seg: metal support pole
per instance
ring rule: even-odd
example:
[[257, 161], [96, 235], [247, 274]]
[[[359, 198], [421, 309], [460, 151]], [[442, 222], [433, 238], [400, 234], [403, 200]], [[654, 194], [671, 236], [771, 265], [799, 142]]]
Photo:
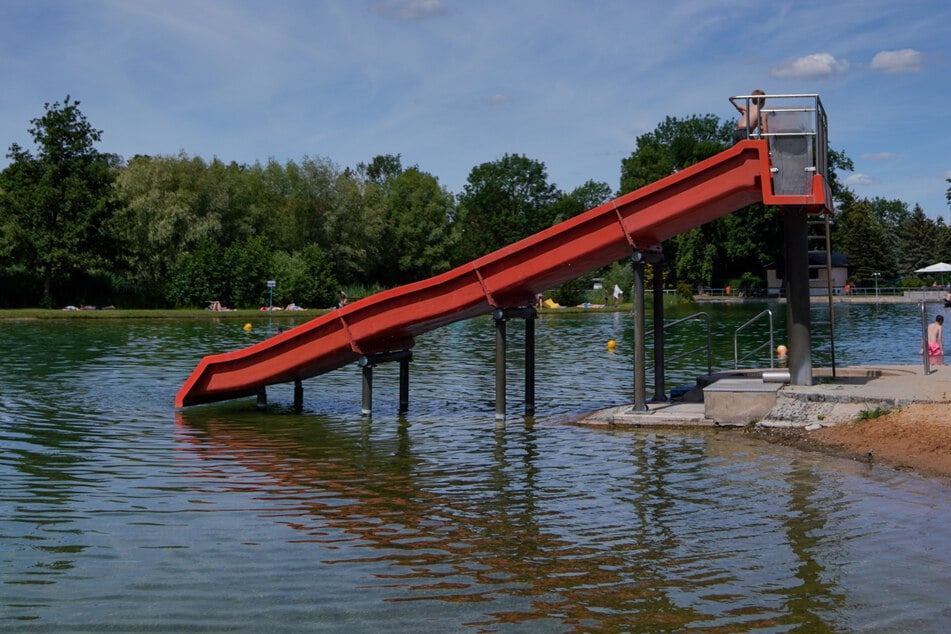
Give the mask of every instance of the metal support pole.
[[504, 420], [506, 405], [506, 384], [505, 371], [507, 347], [507, 333], [505, 323], [508, 319], [515, 318], [525, 319], [525, 415], [534, 415], [535, 407], [535, 326], [534, 321], [537, 317], [537, 310], [532, 306], [528, 307], [499, 308], [494, 311], [493, 316], [496, 326], [496, 420]]
[[267, 406], [267, 398], [266, 387], [260, 387], [257, 392], [257, 401], [256, 405], [259, 410], [264, 410]]
[[399, 406], [398, 413], [404, 413], [408, 411], [409, 407], [409, 357], [400, 359], [399, 392]]
[[302, 383], [301, 379], [295, 379], [294, 384], [294, 409], [300, 411], [303, 407], [303, 390]]
[[664, 329], [663, 282], [663, 262], [656, 262], [652, 264], [653, 316], [654, 376], [654, 395], [651, 402], [666, 402], [665, 385]]
[[787, 303], [787, 323], [790, 381], [791, 385], [812, 385], [812, 374], [810, 319], [810, 300], [807, 213], [804, 207], [785, 207], [783, 211], [785, 252], [785, 280]]
[[362, 405], [361, 414], [365, 416], [370, 416], [372, 413], [372, 386], [373, 364], [367, 364], [362, 367]]
[[362, 415], [372, 415], [372, 366], [395, 361], [400, 361], [399, 393], [399, 412], [402, 413], [408, 410], [408, 363], [412, 358], [412, 352], [407, 349], [370, 355], [360, 357], [358, 363], [362, 369], [363, 392], [362, 397]]
[[504, 420], [506, 407], [506, 379], [505, 375], [506, 357], [506, 322], [503, 311], [496, 310], [494, 316], [496, 331], [496, 365], [495, 369], [496, 377], [495, 420]]
[[537, 315], [534, 308], [532, 309], [533, 315], [525, 318], [525, 415], [528, 416], [534, 415], [535, 411], [535, 319]]
[[645, 309], [644, 290], [645, 264], [643, 254], [637, 251], [632, 254], [631, 259], [633, 271], [634, 351], [634, 402], [632, 412], [647, 412], [646, 391]]
[[922, 333], [921, 342], [924, 375], [929, 375], [931, 371], [930, 368], [930, 358], [928, 346], [928, 336], [927, 332], [928, 324], [926, 306], [925, 301], [919, 302], [919, 307], [921, 318]]

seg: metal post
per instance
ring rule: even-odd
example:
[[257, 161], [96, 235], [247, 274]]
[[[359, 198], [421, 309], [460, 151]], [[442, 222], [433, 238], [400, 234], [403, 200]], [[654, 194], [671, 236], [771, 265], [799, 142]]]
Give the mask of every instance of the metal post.
[[408, 410], [408, 363], [412, 358], [412, 352], [408, 349], [399, 350], [362, 356], [358, 359], [358, 363], [362, 370], [363, 391], [362, 396], [362, 415], [368, 415], [372, 414], [372, 368], [376, 365], [396, 361], [400, 362], [399, 393], [399, 412], [402, 413]]
[[925, 376], [926, 375], [930, 374], [930, 358], [928, 346], [928, 339], [927, 330], [928, 326], [926, 306], [925, 302], [922, 301], [918, 303], [921, 317], [922, 333], [922, 349], [923, 368]]
[[790, 381], [791, 385], [812, 385], [812, 370], [810, 324], [810, 300], [807, 215], [805, 208], [801, 207], [787, 207], [783, 208], [785, 253], [785, 279], [787, 302], [787, 329]]
[[532, 416], [535, 412], [535, 319], [537, 315], [533, 307], [532, 315], [525, 317], [525, 416]]
[[302, 383], [301, 379], [295, 379], [294, 384], [294, 409], [298, 411], [302, 409], [303, 405], [303, 392]]
[[398, 413], [404, 413], [408, 411], [409, 401], [409, 357], [405, 357], [400, 360], [399, 391], [399, 406]]
[[269, 314], [273, 307], [273, 290], [276, 285], [276, 280], [268, 280], [266, 283], [267, 287], [269, 290]]
[[257, 392], [257, 400], [256, 405], [259, 410], [264, 410], [267, 406], [267, 398], [266, 387], [260, 387]]
[[644, 412], [648, 411], [646, 400], [646, 361], [645, 338], [645, 315], [644, 284], [645, 264], [643, 254], [636, 250], [631, 257], [633, 271], [634, 351], [634, 402], [632, 411], [639, 412]]
[[365, 416], [370, 416], [372, 412], [372, 380], [373, 368], [372, 364], [367, 364], [362, 367], [362, 405], [361, 414]]
[[663, 262], [653, 262], [652, 267], [653, 310], [654, 382], [654, 395], [651, 402], [666, 402], [665, 385], [664, 329], [663, 282]]
[[504, 420], [506, 407], [506, 379], [505, 375], [506, 345], [506, 325], [504, 311], [499, 309], [494, 312], [493, 318], [495, 322], [496, 332], [496, 395], [495, 420]]

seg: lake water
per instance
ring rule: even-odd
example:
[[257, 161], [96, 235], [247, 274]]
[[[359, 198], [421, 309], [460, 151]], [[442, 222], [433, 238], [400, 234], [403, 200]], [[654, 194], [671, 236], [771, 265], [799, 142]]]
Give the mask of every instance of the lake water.
[[[537, 324], [537, 415], [521, 417], [520, 323], [510, 322], [509, 417], [503, 426], [494, 421], [494, 328], [489, 317], [455, 324], [419, 339], [410, 368], [410, 411], [398, 416], [397, 366], [376, 368], [373, 417], [360, 417], [360, 370], [354, 366], [304, 382], [304, 410], [294, 412], [292, 386], [272, 386], [266, 413], [248, 399], [174, 411], [173, 396], [202, 355], [239, 348], [277, 330], [263, 317], [248, 334], [240, 320], [67, 320], [0, 323], [0, 630], [29, 632], [540, 631], [699, 631], [738, 632], [944, 631], [949, 621], [951, 489], [942, 481], [753, 441], [737, 430], [609, 431], [565, 424], [584, 412], [632, 401], [630, 317], [622, 313], [584, 314], [544, 314]], [[921, 320], [915, 305], [839, 305], [835, 356], [840, 366], [870, 363], [916, 364]], [[718, 370], [733, 367], [733, 329], [767, 304], [699, 306], [711, 315]], [[697, 374], [695, 367], [673, 371], [672, 384]], [[772, 305], [778, 333], [784, 332], [783, 306]], [[824, 365], [821, 342], [813, 364]]]

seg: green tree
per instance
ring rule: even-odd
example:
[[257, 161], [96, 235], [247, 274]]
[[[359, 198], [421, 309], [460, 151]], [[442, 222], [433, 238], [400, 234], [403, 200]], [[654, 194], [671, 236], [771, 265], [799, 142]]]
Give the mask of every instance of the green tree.
[[879, 273], [886, 278], [895, 277], [897, 266], [889, 233], [884, 225], [874, 212], [872, 204], [868, 200], [861, 199], [847, 205], [840, 211], [839, 226], [839, 242], [837, 246], [848, 258], [850, 278], [864, 284], [874, 279], [873, 273]]
[[121, 262], [131, 279], [140, 284], [163, 286], [178, 258], [194, 249], [205, 240], [225, 244], [234, 239], [234, 232], [225, 229], [230, 210], [224, 216], [220, 210], [230, 204], [226, 196], [207, 187], [214, 179], [208, 176], [209, 166], [200, 158], [180, 154], [172, 157], [135, 156], [119, 174], [116, 188], [123, 205], [111, 223], [111, 231], [122, 244]]
[[[732, 127], [731, 122], [721, 123], [715, 115], [694, 116], [683, 119], [668, 117], [652, 132], [639, 136], [636, 141], [636, 149], [622, 161], [620, 193], [626, 193], [647, 185], [712, 156], [726, 148], [731, 141]], [[663, 245], [669, 269], [673, 271], [677, 279], [686, 281], [693, 285], [711, 284], [716, 276], [725, 277], [733, 274], [737, 257], [745, 263], [769, 258], [759, 255], [770, 252], [759, 235], [750, 236], [745, 229], [736, 236], [724, 218], [675, 236]], [[749, 217], [757, 220], [765, 213], [760, 208]], [[735, 238], [736, 244], [729, 244]], [[757, 243], [750, 244], [751, 239]]]
[[620, 190], [622, 194], [638, 189], [712, 156], [726, 148], [731, 141], [732, 127], [731, 122], [721, 123], [715, 115], [708, 114], [703, 116], [694, 115], [685, 119], [668, 116], [655, 130], [637, 137], [635, 149], [630, 156], [622, 160]]
[[833, 200], [842, 205], [847, 205], [855, 200], [855, 195], [842, 181], [840, 177], [840, 172], [850, 172], [854, 171], [854, 165], [851, 159], [842, 151], [838, 151], [830, 148], [828, 155], [828, 171], [827, 178], [832, 194]]
[[712, 237], [715, 227], [715, 222], [707, 225], [694, 228], [678, 235], [671, 240], [676, 246], [677, 257], [674, 259], [673, 266], [678, 280], [682, 280], [696, 286], [703, 285], [710, 286], [713, 281], [718, 258], [717, 239]]
[[243, 241], [225, 245], [213, 240], [204, 240], [191, 251], [181, 254], [171, 272], [171, 279], [168, 290], [168, 301], [177, 306], [203, 306], [215, 299], [226, 305], [244, 308], [265, 305], [268, 294], [266, 283], [272, 270], [271, 251], [263, 238], [253, 237]]
[[558, 201], [552, 205], [552, 224], [556, 224], [594, 208], [610, 200], [614, 197], [610, 187], [607, 183], [590, 180], [568, 193], [561, 195]]
[[898, 233], [905, 222], [909, 218], [911, 214], [908, 207], [908, 203], [897, 199], [888, 200], [880, 197], [876, 197], [868, 201], [872, 212], [880, 221], [885, 229], [894, 235]]
[[762, 276], [768, 264], [783, 259], [783, 226], [779, 211], [774, 207], [767, 207], [761, 204], [754, 204], [723, 217], [717, 224], [722, 230], [723, 252], [730, 267], [721, 273], [731, 273], [741, 278], [744, 272]]
[[271, 279], [275, 279], [274, 297], [277, 305], [284, 305], [293, 302], [301, 306], [323, 308], [333, 306], [336, 302], [339, 285], [333, 276], [331, 264], [318, 245], [311, 245], [298, 252], [290, 253], [276, 251], [271, 259]]
[[450, 259], [450, 219], [454, 211], [454, 199], [451, 193], [441, 187], [436, 178], [413, 167], [396, 175], [387, 186], [386, 205], [386, 221], [383, 228], [382, 255], [383, 266], [380, 272], [379, 281], [389, 286], [427, 278], [435, 274], [448, 270]]
[[312, 244], [320, 245], [326, 252], [333, 237], [327, 234], [328, 220], [332, 216], [336, 199], [336, 184], [341, 175], [341, 169], [328, 159], [305, 157], [299, 162], [289, 161], [283, 165], [272, 160], [264, 167], [257, 166], [253, 169], [261, 183], [262, 195], [251, 208], [251, 213], [256, 216], [255, 225], [275, 247], [290, 252], [299, 251]]
[[398, 153], [397, 155], [379, 155], [373, 158], [369, 164], [358, 163], [357, 167], [357, 171], [365, 177], [368, 181], [383, 185], [391, 181], [403, 173], [403, 168], [401, 162], [401, 158]]
[[558, 189], [548, 182], [544, 163], [516, 154], [505, 154], [501, 160], [484, 163], [472, 169], [459, 199], [458, 215], [454, 224], [456, 263], [464, 263], [533, 234], [552, 224], [552, 207], [559, 197]]
[[901, 256], [898, 265], [900, 275], [913, 276], [915, 270], [935, 263], [942, 251], [943, 243], [941, 239], [942, 232], [934, 221], [927, 217], [919, 205], [916, 205], [901, 227], [899, 237]]
[[44, 104], [45, 114], [32, 120], [29, 131], [36, 146], [36, 155], [14, 143], [7, 154], [12, 163], [0, 174], [0, 231], [7, 256], [25, 268], [37, 272], [42, 281], [42, 304], [49, 307], [55, 304], [52, 292], [54, 280], [75, 272], [86, 271], [106, 265], [113, 251], [105, 226], [114, 209], [112, 190], [118, 159], [114, 156], [101, 153], [94, 147], [101, 139], [102, 132], [94, 128], [79, 109], [80, 102], [71, 100], [68, 94], [63, 103]]
[[212, 240], [208, 239], [198, 244], [193, 250], [180, 254], [171, 270], [167, 293], [169, 302], [178, 307], [199, 306], [206, 306], [209, 301], [217, 300], [227, 306], [234, 304], [229, 287], [229, 278], [228, 263], [225, 259], [223, 246]]
[[334, 265], [334, 275], [342, 284], [363, 283], [373, 283], [381, 261], [382, 236], [385, 224], [385, 200], [382, 189], [378, 184], [367, 181], [346, 169], [334, 182], [334, 203], [321, 218], [323, 224], [321, 246]]

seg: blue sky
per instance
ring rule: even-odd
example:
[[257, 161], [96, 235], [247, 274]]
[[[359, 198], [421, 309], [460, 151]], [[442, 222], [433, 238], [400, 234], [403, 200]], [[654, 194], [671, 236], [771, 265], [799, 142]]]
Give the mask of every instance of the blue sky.
[[951, 8], [948, 0], [763, 1], [678, 0], [663, 2], [628, 0], [0, 0], [0, 141], [4, 155], [12, 142], [32, 149], [29, 120], [43, 114], [43, 103], [61, 101], [68, 93], [103, 136], [99, 149], [124, 156], [185, 154], [245, 163], [324, 157], [345, 168], [383, 154], [402, 154], [402, 163], [432, 173], [449, 192], [460, 193], [472, 167], [512, 152], [546, 164], [550, 180], [566, 192], [592, 179], [619, 187], [620, 161], [634, 149], [636, 136], [653, 130], [665, 117], [713, 114], [725, 120], [736, 115], [726, 98], [762, 87], [767, 93], [819, 93], [828, 114], [830, 145], [853, 159], [856, 170], [845, 179], [859, 196], [897, 198], [921, 206], [930, 217], [949, 217], [946, 192], [951, 168]]

